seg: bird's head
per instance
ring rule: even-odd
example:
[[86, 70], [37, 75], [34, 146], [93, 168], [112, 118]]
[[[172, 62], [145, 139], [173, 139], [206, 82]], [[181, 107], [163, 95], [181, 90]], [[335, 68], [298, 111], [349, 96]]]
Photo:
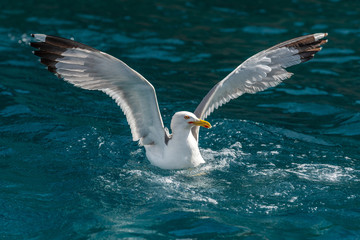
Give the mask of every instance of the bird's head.
[[211, 128], [212, 127], [210, 123], [197, 117], [193, 113], [185, 111], [181, 111], [174, 114], [171, 121], [171, 128], [174, 132], [175, 127], [176, 128], [190, 129], [195, 126], [199, 126], [207, 128]]

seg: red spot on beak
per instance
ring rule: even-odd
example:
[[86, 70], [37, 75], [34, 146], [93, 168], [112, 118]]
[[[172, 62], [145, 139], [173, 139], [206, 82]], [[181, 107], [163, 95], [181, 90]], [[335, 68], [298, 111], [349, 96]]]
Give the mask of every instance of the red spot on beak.
[[194, 126], [199, 126], [204, 127], [208, 129], [211, 128], [211, 124], [209, 122], [199, 119], [201, 120], [195, 121], [191, 121], [187, 123], [192, 124], [196, 125]]

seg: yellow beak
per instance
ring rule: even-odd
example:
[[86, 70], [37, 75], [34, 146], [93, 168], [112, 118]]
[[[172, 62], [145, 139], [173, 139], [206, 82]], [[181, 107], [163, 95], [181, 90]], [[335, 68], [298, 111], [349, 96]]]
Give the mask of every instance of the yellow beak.
[[195, 125], [195, 126], [199, 126], [203, 127], [208, 128], [208, 129], [212, 127], [210, 123], [204, 120], [199, 119], [198, 121], [190, 122], [188, 123], [191, 123]]

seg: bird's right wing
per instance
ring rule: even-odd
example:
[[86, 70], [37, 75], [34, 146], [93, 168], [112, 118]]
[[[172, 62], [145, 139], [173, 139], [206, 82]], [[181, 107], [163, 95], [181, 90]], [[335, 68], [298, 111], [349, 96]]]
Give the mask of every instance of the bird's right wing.
[[38, 41], [30, 44], [38, 50], [33, 53], [41, 58], [41, 62], [47, 66], [49, 71], [78, 87], [90, 90], [99, 90], [104, 92], [115, 100], [125, 114], [133, 136], [133, 141], [139, 141], [140, 145], [164, 144], [168, 134], [165, 132], [156, 97], [155, 89], [145, 78], [118, 59], [112, 56], [83, 44], [70, 40], [53, 36], [41, 34], [33, 34], [32, 36]]
[[[312, 59], [317, 52], [321, 50], [321, 46], [328, 41], [322, 38], [328, 35], [325, 33], [317, 33], [292, 39], [276, 45], [253, 56], [248, 59], [240, 65], [232, 72], [221, 81], [213, 87], [200, 103], [194, 112], [197, 117], [204, 119], [210, 115], [214, 110], [233, 99], [238, 97], [245, 93], [255, 93], [277, 85], [286, 79], [291, 77], [292, 73], [285, 71], [286, 68]], [[194, 127], [192, 130], [195, 138], [198, 139], [199, 127]]]

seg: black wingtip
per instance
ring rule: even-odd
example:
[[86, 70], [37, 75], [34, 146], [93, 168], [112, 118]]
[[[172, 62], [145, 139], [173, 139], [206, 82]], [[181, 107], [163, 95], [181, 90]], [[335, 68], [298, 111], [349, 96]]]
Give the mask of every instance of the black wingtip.
[[54, 67], [55, 69], [55, 64], [58, 62], [56, 61], [44, 58], [41, 58], [40, 62], [45, 65], [48, 66]]
[[48, 66], [48, 68], [47, 68], [49, 72], [53, 73], [58, 77], [60, 78], [60, 75], [57, 73], [56, 68], [55, 66]]

